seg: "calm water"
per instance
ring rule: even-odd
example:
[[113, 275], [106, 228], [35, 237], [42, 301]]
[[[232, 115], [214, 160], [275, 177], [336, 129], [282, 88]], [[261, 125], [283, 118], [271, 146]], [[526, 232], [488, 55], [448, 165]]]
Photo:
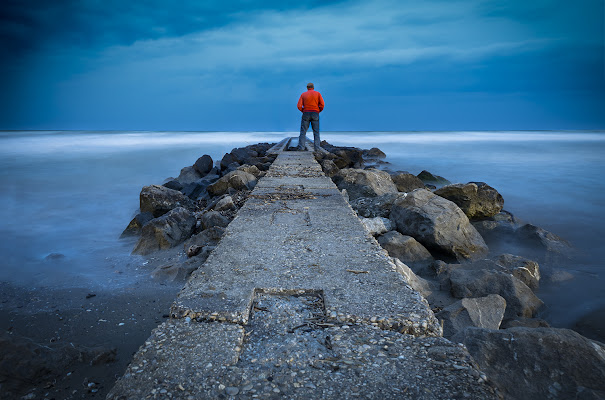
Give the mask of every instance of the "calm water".
[[[209, 154], [216, 160], [233, 148], [260, 142], [274, 142], [296, 133], [170, 132], [0, 132], [0, 158], [2, 193], [0, 200], [1, 235], [0, 250], [3, 257], [0, 280], [33, 286], [58, 286], [105, 287], [129, 285], [142, 277], [135, 269], [144, 260], [129, 255], [134, 242], [116, 239], [138, 209], [138, 195], [142, 186], [161, 183], [170, 176], [177, 176], [182, 167], [193, 164], [200, 155]], [[498, 189], [505, 199], [505, 208], [524, 220], [545, 228], [569, 240], [580, 250], [584, 257], [566, 266], [577, 278], [558, 285], [543, 286], [539, 295], [550, 307], [544, 315], [557, 326], [565, 326], [591, 309], [605, 304], [605, 290], [601, 250], [605, 233], [605, 132], [364, 132], [346, 133], [324, 133], [322, 138], [334, 144], [368, 148], [376, 146], [384, 151], [393, 168], [416, 174], [425, 169], [455, 182], [483, 181]], [[63, 254], [61, 259], [44, 260], [51, 253]]]

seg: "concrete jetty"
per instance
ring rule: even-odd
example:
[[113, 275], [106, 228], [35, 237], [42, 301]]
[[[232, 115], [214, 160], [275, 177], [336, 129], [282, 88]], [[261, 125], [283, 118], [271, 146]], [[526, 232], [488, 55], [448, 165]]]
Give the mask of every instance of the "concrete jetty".
[[170, 319], [154, 330], [110, 393], [108, 399], [176, 398], [181, 399], [219, 398], [288, 398], [297, 399], [398, 398], [423, 399], [496, 398], [464, 348], [441, 337], [441, 328], [424, 298], [408, 285], [386, 253], [365, 229], [341, 193], [321, 169], [311, 152], [287, 151], [287, 141], [282, 141], [275, 150], [279, 155], [226, 230], [224, 237], [205, 263], [194, 272], [172, 306]]

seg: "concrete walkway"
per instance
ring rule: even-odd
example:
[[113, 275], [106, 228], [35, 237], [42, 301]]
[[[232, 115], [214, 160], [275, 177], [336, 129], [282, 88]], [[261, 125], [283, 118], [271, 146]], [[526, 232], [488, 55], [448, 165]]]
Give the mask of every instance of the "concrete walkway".
[[364, 229], [358, 218], [331, 180], [323, 174], [312, 153], [282, 151], [266, 176], [260, 180], [244, 206], [228, 227], [224, 237], [203, 266], [194, 272], [172, 307], [171, 320], [159, 326], [137, 354], [126, 372], [107, 397], [113, 398], [317, 398], [492, 398], [493, 394], [463, 348], [440, 337], [440, 327], [426, 301], [404, 282], [386, 253]]

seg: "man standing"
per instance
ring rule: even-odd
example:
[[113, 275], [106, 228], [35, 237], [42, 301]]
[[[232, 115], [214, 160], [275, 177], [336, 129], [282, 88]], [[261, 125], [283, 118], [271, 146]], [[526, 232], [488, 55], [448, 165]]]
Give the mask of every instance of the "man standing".
[[319, 122], [319, 113], [324, 109], [324, 101], [320, 93], [314, 90], [314, 83], [308, 83], [306, 92], [302, 93], [298, 101], [297, 107], [302, 113], [301, 125], [300, 132], [298, 150], [305, 150], [306, 134], [310, 122], [314, 135], [314, 150], [318, 151], [320, 147]]

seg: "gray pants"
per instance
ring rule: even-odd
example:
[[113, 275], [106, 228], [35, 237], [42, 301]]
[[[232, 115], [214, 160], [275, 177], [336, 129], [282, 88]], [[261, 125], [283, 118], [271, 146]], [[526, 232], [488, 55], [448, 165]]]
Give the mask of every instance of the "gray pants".
[[299, 139], [299, 144], [298, 146], [299, 150], [303, 150], [307, 147], [305, 146], [306, 140], [306, 133], [309, 127], [309, 124], [311, 124], [314, 136], [314, 148], [316, 151], [319, 150], [320, 146], [319, 121], [319, 112], [303, 112], [301, 122], [300, 134]]

